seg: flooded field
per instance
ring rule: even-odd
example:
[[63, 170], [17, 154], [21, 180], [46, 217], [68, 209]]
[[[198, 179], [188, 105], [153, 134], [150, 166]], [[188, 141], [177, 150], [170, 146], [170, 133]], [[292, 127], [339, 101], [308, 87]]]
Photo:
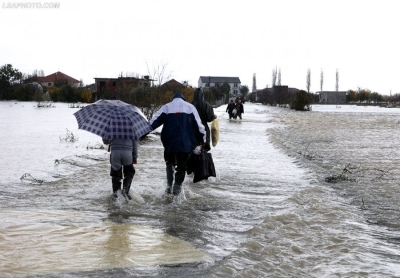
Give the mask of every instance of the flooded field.
[[[139, 145], [139, 157], [131, 192], [132, 201], [112, 201], [108, 154], [99, 137], [78, 129], [73, 114], [78, 108], [69, 108], [67, 104], [57, 104], [52, 108], [36, 108], [34, 102], [0, 102], [0, 138], [3, 145], [0, 165], [2, 169], [0, 184], [0, 277], [235, 277], [400, 277], [399, 212], [400, 190], [399, 150], [396, 145], [399, 137], [400, 113], [398, 109], [346, 106], [314, 106], [313, 111], [304, 113], [246, 102], [243, 120], [229, 120], [224, 107], [215, 108], [220, 127], [220, 143], [211, 150], [218, 177], [197, 183], [192, 182], [193, 176], [186, 176], [183, 195], [172, 201], [163, 195], [166, 185], [162, 146], [158, 134], [151, 134]], [[71, 133], [79, 140], [71, 142], [65, 139]]]

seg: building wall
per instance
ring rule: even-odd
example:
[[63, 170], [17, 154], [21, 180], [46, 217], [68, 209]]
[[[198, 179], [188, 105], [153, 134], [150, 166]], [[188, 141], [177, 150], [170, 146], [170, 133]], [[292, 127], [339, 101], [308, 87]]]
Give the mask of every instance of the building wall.
[[345, 91], [321, 91], [319, 92], [319, 101], [320, 103], [331, 104], [342, 104], [346, 103], [346, 96], [347, 92]]
[[101, 78], [95, 78], [95, 91], [100, 93], [109, 92], [115, 92], [116, 90], [116, 85], [117, 79]]
[[94, 99], [95, 101], [102, 98], [105, 92], [113, 93], [115, 96], [122, 93], [128, 93], [134, 88], [141, 86], [146, 87], [150, 87], [151, 80], [146, 76], [143, 78], [128, 77], [108, 78], [95, 78], [95, 88]]
[[[54, 86], [54, 82], [39, 82], [42, 86], [43, 87], [52, 87]], [[80, 84], [81, 83], [73, 83], [69, 82], [69, 85], [73, 87], [78, 88]]]

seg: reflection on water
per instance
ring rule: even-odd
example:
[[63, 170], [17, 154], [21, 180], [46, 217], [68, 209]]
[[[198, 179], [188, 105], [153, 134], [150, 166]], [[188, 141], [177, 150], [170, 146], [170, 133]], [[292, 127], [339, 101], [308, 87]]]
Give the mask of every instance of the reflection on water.
[[[42, 274], [46, 277], [232, 277], [396, 277], [400, 276], [399, 225], [399, 150], [397, 146], [399, 115], [397, 111], [352, 107], [318, 106], [306, 113], [247, 103], [243, 120], [229, 120], [224, 107], [215, 108], [220, 124], [220, 143], [211, 150], [218, 177], [193, 184], [189, 175], [184, 182], [184, 199], [171, 200], [163, 196], [166, 185], [162, 145], [158, 135], [151, 134], [139, 147], [139, 157], [131, 193], [133, 201], [111, 200], [108, 154], [104, 149], [88, 149], [87, 142], [96, 145], [100, 139], [78, 129], [72, 113], [76, 111], [61, 104], [49, 110], [35, 108], [29, 105], [3, 103], [1, 107], [0, 127], [8, 133], [0, 133], [0, 139], [5, 146], [14, 145], [14, 149], [4, 147], [1, 154], [9, 159], [0, 161], [4, 178], [0, 180], [0, 274], [11, 277]], [[66, 128], [79, 136], [79, 141], [74, 143], [59, 141]], [[18, 180], [25, 172], [46, 181], [43, 185]], [[333, 183], [325, 181], [326, 177], [345, 174], [348, 179]], [[60, 164], [53, 164], [59, 158]]]
[[3, 210], [0, 214], [2, 220], [0, 227], [2, 238], [0, 246], [4, 260], [1, 260], [0, 267], [3, 274], [15, 275], [26, 274], [39, 274], [107, 269], [116, 268], [124, 268], [153, 265], [172, 265], [195, 262], [212, 261], [210, 257], [203, 252], [197, 250], [189, 243], [147, 226], [130, 223], [117, 223], [108, 221], [100, 222], [88, 222], [82, 213], [66, 211], [27, 211]]

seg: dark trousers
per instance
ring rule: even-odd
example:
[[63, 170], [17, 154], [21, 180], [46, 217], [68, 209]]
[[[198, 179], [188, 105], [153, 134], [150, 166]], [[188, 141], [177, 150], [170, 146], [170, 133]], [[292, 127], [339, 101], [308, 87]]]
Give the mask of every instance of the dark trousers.
[[135, 172], [134, 166], [132, 164], [128, 165], [125, 165], [120, 168], [121, 169], [115, 170], [111, 167], [110, 174], [113, 178], [121, 180], [124, 177], [125, 178], [130, 177], [128, 178], [133, 179]]
[[129, 165], [125, 165], [118, 169], [119, 170], [114, 170], [111, 166], [110, 175], [112, 178], [112, 185], [113, 191], [114, 193], [121, 189], [121, 181], [123, 178], [123, 187], [125, 191], [124, 191], [127, 195], [129, 192], [130, 188], [133, 178], [135, 174], [135, 170], [134, 166], [131, 164]]
[[[167, 181], [169, 188], [173, 183], [176, 185], [181, 186], [185, 178], [187, 166], [187, 164], [189, 157], [190, 153], [174, 152], [172, 152], [164, 151], [164, 159], [166, 163]], [[174, 168], [176, 172], [174, 176]]]

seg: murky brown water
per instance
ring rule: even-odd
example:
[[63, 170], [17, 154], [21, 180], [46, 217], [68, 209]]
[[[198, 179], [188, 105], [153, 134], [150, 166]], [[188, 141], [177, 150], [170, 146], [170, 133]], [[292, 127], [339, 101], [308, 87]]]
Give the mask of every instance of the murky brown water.
[[[399, 176], [397, 139], [399, 122], [397, 113], [350, 113], [333, 111], [303, 113], [246, 103], [243, 121], [228, 121], [224, 106], [216, 109], [220, 122], [220, 142], [212, 151], [218, 177], [194, 184], [189, 175], [185, 181], [183, 197], [172, 201], [163, 197], [165, 186], [165, 167], [162, 158], [163, 148], [157, 135], [152, 135], [140, 145], [138, 162], [130, 202], [111, 200], [108, 154], [105, 150], [86, 148], [101, 140], [78, 130], [73, 114], [75, 110], [62, 105], [51, 110], [34, 109], [28, 103], [24, 105], [1, 103], [0, 127], [7, 127], [8, 133], [0, 135], [0, 139], [6, 146], [14, 144], [16, 148], [5, 148], [2, 152], [3, 179], [0, 183], [0, 277], [159, 277], [393, 277], [400, 276], [399, 219]], [[67, 128], [79, 136], [79, 141], [74, 143], [59, 141]], [[45, 181], [41, 184], [18, 180], [26, 172]], [[344, 174], [347, 180], [339, 180], [335, 183], [324, 181], [328, 177], [336, 177], [342, 173], [344, 168], [350, 170]], [[27, 127], [19, 116], [29, 119]], [[54, 159], [58, 159], [62, 162], [55, 166]]]

